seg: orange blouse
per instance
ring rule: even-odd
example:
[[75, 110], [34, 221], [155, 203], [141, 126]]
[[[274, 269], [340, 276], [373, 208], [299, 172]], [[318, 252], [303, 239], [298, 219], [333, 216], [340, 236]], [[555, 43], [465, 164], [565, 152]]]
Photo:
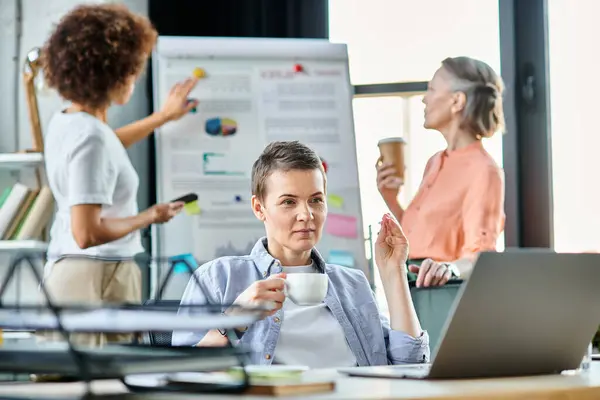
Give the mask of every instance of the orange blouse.
[[431, 157], [426, 166], [422, 183], [416, 195], [405, 211], [401, 221], [402, 227], [409, 241], [411, 259], [431, 258], [436, 261], [449, 262], [464, 258], [469, 258], [479, 251], [495, 250], [497, 238], [504, 228], [504, 176], [503, 171], [483, 147], [480, 140], [468, 146], [454, 151], [443, 150]]

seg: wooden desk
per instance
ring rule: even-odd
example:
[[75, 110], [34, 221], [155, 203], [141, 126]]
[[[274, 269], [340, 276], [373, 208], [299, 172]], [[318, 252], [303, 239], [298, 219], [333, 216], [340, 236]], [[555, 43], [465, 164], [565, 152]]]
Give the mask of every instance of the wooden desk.
[[[312, 398], [329, 399], [368, 399], [379, 400], [402, 399], [437, 400], [462, 399], [474, 400], [521, 399], [536, 400], [547, 399], [568, 400], [572, 399], [593, 400], [600, 399], [600, 362], [594, 362], [590, 371], [579, 375], [562, 375], [472, 380], [436, 381], [393, 379], [352, 378], [339, 374], [331, 370], [316, 370], [308, 372], [320, 377], [337, 379], [337, 390], [332, 393], [317, 394]], [[77, 383], [11, 383], [0, 385], [0, 399], [9, 396], [17, 396], [35, 399], [35, 397], [60, 398], [81, 396], [84, 392], [84, 385]], [[101, 395], [128, 393], [126, 388], [118, 381], [99, 381], [93, 383], [94, 393]], [[177, 395], [170, 393], [162, 394], [126, 396], [127, 399], [185, 400], [197, 399], [199, 395]], [[241, 396], [235, 395], [213, 396], [203, 395], [203, 399], [225, 400], [232, 399], [271, 399], [274, 397]], [[296, 396], [291, 399], [310, 398], [312, 396]]]

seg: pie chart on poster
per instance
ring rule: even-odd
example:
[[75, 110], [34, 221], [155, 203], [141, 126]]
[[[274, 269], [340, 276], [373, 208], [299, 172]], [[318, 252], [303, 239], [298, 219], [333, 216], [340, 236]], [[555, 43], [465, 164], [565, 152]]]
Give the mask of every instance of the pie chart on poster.
[[228, 136], [232, 135], [236, 133], [238, 128], [237, 123], [234, 119], [226, 118], [215, 117], [206, 120], [205, 125], [205, 131], [208, 135], [215, 136]]

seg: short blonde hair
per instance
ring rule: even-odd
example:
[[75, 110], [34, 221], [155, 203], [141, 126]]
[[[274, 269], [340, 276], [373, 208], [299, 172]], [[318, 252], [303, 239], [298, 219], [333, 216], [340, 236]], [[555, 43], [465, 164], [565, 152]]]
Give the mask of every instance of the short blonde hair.
[[504, 130], [505, 124], [502, 96], [504, 89], [504, 84], [501, 78], [489, 65], [482, 61], [467, 57], [451, 57], [442, 61], [443, 69], [450, 74], [453, 80], [452, 85], [453, 89], [464, 93], [466, 97], [466, 104], [463, 111], [463, 119], [461, 127], [470, 131], [477, 137], [491, 137], [496, 132]]

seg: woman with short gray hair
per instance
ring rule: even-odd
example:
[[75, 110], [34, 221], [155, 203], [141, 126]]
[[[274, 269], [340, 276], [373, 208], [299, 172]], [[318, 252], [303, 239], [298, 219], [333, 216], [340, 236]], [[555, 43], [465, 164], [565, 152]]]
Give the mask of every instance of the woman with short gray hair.
[[504, 85], [499, 75], [485, 62], [467, 57], [445, 58], [429, 83], [427, 92], [422, 100], [425, 105], [425, 128], [440, 131], [447, 143], [447, 148], [433, 155], [427, 163], [419, 190], [407, 208], [403, 209], [397, 200], [403, 181], [396, 176], [392, 164], [377, 162], [377, 184], [384, 201], [403, 227], [410, 242], [410, 272], [417, 274], [416, 285], [422, 287], [444, 285], [451, 277], [467, 276], [471, 271], [475, 257], [479, 252], [496, 250], [496, 241], [504, 227], [504, 173], [482, 145], [482, 139], [492, 137], [495, 133], [504, 129], [504, 117], [502, 99]]

